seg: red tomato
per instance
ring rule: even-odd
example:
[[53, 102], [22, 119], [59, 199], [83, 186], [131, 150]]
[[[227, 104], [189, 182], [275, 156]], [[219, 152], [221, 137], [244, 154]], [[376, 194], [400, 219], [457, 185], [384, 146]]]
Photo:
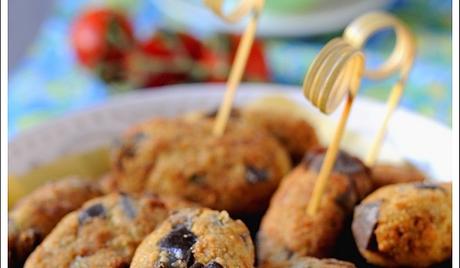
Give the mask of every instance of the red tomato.
[[209, 50], [204, 51], [202, 57], [197, 61], [194, 73], [198, 81], [213, 82], [225, 82], [227, 79], [229, 69], [228, 58], [226, 54], [215, 51], [209, 49]]
[[177, 83], [185, 82], [188, 76], [186, 71], [178, 69], [176, 63], [170, 63], [164, 58], [153, 57], [140, 51], [137, 51], [132, 53], [127, 57], [126, 66], [128, 80], [133, 87], [140, 88], [153, 87]]
[[84, 65], [91, 68], [95, 68], [100, 65], [113, 64], [119, 64], [123, 59], [128, 51], [131, 50], [135, 41], [133, 35], [132, 27], [127, 18], [123, 15], [113, 10], [105, 9], [104, 8], [88, 10], [77, 17], [72, 26], [71, 33], [71, 42], [75, 50], [78, 59]]
[[176, 54], [177, 54], [169, 41], [167, 36], [161, 32], [157, 32], [156, 34], [151, 37], [147, 40], [142, 42], [139, 42], [138, 46], [138, 50], [144, 53], [148, 56], [166, 59], [171, 59]]
[[[271, 75], [265, 58], [263, 44], [259, 39], [255, 39], [249, 55], [244, 76], [245, 80], [256, 81], [266, 81], [270, 80]], [[231, 58], [233, 62], [240, 39], [240, 36], [231, 36], [232, 57]]]
[[202, 57], [205, 52], [205, 48], [203, 44], [201, 42], [191, 35], [183, 32], [178, 32], [178, 37], [184, 48], [188, 54], [188, 55], [194, 59], [198, 59]]
[[171, 37], [167, 34], [162, 32], [158, 32], [148, 40], [139, 43], [136, 49], [127, 57], [126, 64], [126, 69], [128, 74], [128, 78], [132, 85], [136, 87], [152, 87], [183, 82], [185, 82], [191, 69], [191, 61], [177, 49], [177, 45], [169, 39]]

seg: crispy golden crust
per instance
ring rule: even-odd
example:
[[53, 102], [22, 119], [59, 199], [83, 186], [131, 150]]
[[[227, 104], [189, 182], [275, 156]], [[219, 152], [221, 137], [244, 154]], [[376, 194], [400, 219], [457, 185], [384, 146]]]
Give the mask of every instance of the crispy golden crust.
[[270, 133], [284, 146], [290, 155], [292, 160], [297, 163], [302, 159], [305, 153], [309, 150], [319, 146], [319, 142], [314, 128], [303, 119], [291, 114], [283, 113], [279, 111], [264, 110], [253, 108], [241, 109], [241, 116], [243, 120], [247, 120], [251, 124], [265, 129]]
[[249, 232], [244, 224], [240, 220], [233, 221], [226, 212], [220, 212], [207, 209], [185, 209], [177, 212], [169, 217], [166, 221], [147, 237], [137, 249], [131, 265], [132, 268], [154, 268], [171, 267], [184, 268], [189, 267], [206, 268], [218, 268], [229, 267], [252, 268], [254, 264], [254, 247]]
[[290, 161], [286, 152], [273, 137], [264, 131], [253, 127], [243, 122], [231, 121], [227, 127], [225, 134], [219, 138], [211, 134], [213, 121], [206, 119], [192, 121], [181, 119], [156, 119], [132, 128], [127, 134], [121, 147], [114, 152], [112, 175], [116, 182], [116, 187], [121, 190], [131, 192], [147, 191], [164, 195], [172, 195], [181, 197], [215, 209], [223, 209], [233, 212], [249, 212], [261, 210], [268, 204], [269, 197], [273, 193], [282, 177], [290, 170]]
[[367, 197], [355, 210], [352, 228], [360, 253], [371, 263], [383, 266], [397, 266], [426, 267], [447, 259], [451, 256], [452, 238], [452, 201], [451, 184], [414, 183], [390, 185], [379, 189]]
[[117, 190], [115, 178], [109, 172], [101, 176], [97, 182], [101, 190], [104, 194], [108, 194], [114, 192], [118, 191]]
[[46, 184], [39, 188], [21, 200], [18, 203], [9, 214], [8, 237], [8, 242], [10, 265], [16, 267], [21, 267], [27, 257], [32, 251], [48, 234], [61, 219], [68, 213], [79, 208], [86, 201], [102, 194], [95, 183], [73, 177]]
[[334, 259], [320, 259], [312, 257], [296, 257], [298, 258], [293, 258], [287, 261], [282, 262], [274, 264], [264, 264], [257, 267], [259, 268], [355, 268], [356, 266], [352, 263], [338, 260]]
[[379, 188], [387, 185], [399, 183], [421, 182], [426, 180], [426, 176], [414, 166], [409, 164], [398, 165], [386, 164], [377, 164], [371, 168], [372, 174], [372, 179], [375, 187]]
[[[290, 156], [293, 163], [297, 163], [301, 161], [305, 153], [309, 150], [319, 146], [319, 140], [313, 127], [303, 118], [297, 115], [281, 110], [274, 110], [267, 107], [251, 106], [249, 107], [243, 107], [240, 109], [232, 109], [230, 120], [235, 121], [244, 121], [249, 124], [258, 128], [264, 129], [278, 140], [282, 146], [286, 149]], [[185, 114], [184, 118], [192, 122], [204, 118], [215, 118], [217, 111], [212, 111], [207, 113], [201, 112], [193, 112]]]
[[153, 196], [131, 196], [124, 194], [113, 193], [99, 198], [93, 199], [84, 204], [80, 210], [71, 213], [64, 217], [36, 250], [28, 258], [24, 267], [28, 268], [53, 267], [96, 267], [100, 268], [121, 267], [128, 267], [135, 250], [145, 236], [151, 232], [155, 227], [168, 217], [169, 213], [177, 207], [174, 206], [187, 206], [179, 201], [164, 200]]
[[346, 216], [352, 213], [354, 205], [371, 190], [372, 186], [367, 168], [357, 159], [342, 153], [340, 155], [330, 179], [327, 190], [321, 200], [320, 206], [315, 216], [308, 216], [306, 212], [315, 182], [324, 156], [324, 152], [316, 152], [308, 156], [307, 163], [302, 163], [285, 178], [271, 200], [270, 206], [262, 221], [258, 236], [258, 256], [261, 264], [274, 264], [301, 256], [325, 257], [329, 255], [342, 229]]

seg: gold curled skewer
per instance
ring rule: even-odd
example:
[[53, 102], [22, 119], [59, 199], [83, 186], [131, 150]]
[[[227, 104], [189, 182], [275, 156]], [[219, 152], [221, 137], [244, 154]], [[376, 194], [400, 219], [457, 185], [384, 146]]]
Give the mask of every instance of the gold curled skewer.
[[345, 29], [343, 37], [349, 43], [357, 49], [362, 49], [369, 38], [376, 33], [385, 29], [393, 29], [396, 36], [396, 43], [393, 51], [388, 60], [374, 70], [365, 70], [364, 75], [372, 79], [382, 79], [387, 77], [398, 71], [400, 72], [400, 76], [398, 80], [391, 91], [387, 104], [386, 113], [365, 160], [365, 163], [370, 166], [374, 165], [379, 153], [388, 126], [389, 120], [399, 103], [410, 71], [412, 68], [416, 50], [414, 36], [405, 24], [395, 17], [385, 12], [373, 12], [358, 18], [354, 21]]
[[223, 134], [230, 114], [237, 87], [238, 87], [241, 81], [243, 74], [254, 39], [257, 28], [257, 23], [265, 2], [265, 0], [241, 0], [239, 4], [234, 10], [226, 14], [223, 7], [224, 0], [204, 0], [204, 3], [217, 15], [225, 21], [232, 23], [239, 21], [244, 17], [251, 13], [252, 15], [249, 22], [243, 34], [239, 45], [237, 49], [234, 62], [230, 72], [224, 97], [215, 120], [213, 131], [214, 135], [219, 136]]
[[259, 4], [264, 4], [260, 1], [250, 0], [241, 0], [238, 4], [231, 12], [225, 13], [224, 8], [224, 4], [225, 0], [204, 0], [204, 3], [217, 15], [224, 20], [228, 22], [233, 23], [240, 21], [244, 17], [248, 15], [250, 11], [254, 8]]
[[365, 66], [363, 53], [358, 49], [355, 48], [341, 38], [335, 38], [328, 43], [318, 54], [311, 65], [304, 80], [303, 88], [303, 92], [306, 98], [322, 112], [328, 114], [335, 111], [345, 96], [347, 100], [344, 109], [342, 113], [332, 141], [328, 148], [316, 182], [313, 191], [312, 196], [307, 211], [310, 215], [315, 214], [319, 206], [321, 197], [325, 189], [339, 150], [340, 143], [353, 102], [359, 88]]

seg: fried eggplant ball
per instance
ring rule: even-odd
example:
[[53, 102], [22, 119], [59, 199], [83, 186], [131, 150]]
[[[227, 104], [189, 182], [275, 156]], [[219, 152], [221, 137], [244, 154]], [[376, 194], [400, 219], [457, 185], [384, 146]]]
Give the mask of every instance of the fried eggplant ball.
[[372, 178], [375, 188], [379, 188], [387, 185], [401, 183], [417, 182], [421, 182], [426, 180], [426, 176], [422, 172], [412, 165], [408, 164], [402, 164], [398, 165], [392, 164], [377, 164], [371, 168], [372, 174]]
[[241, 117], [245, 120], [254, 125], [265, 129], [275, 137], [286, 149], [289, 153], [293, 162], [297, 163], [302, 160], [303, 157], [308, 150], [318, 147], [319, 143], [315, 130], [306, 120], [296, 115], [280, 111], [265, 109], [254, 107], [249, 107], [241, 109]]
[[[297, 114], [280, 109], [271, 109], [271, 107], [265, 107], [262, 105], [249, 105], [249, 106], [231, 110], [231, 120], [237, 121], [241, 120], [245, 121], [249, 124], [267, 131], [277, 139], [280, 143], [288, 152], [293, 163], [297, 163], [301, 161], [305, 153], [309, 150], [319, 146], [319, 140], [313, 127], [303, 118]], [[217, 114], [217, 110], [206, 113], [202, 112], [195, 112], [184, 115], [189, 120], [196, 120], [205, 117], [213, 120]]]
[[73, 268], [82, 267], [114, 268], [129, 267], [136, 248], [142, 240], [168, 217], [172, 211], [194, 205], [171, 198], [162, 198], [151, 195], [130, 195], [122, 193], [114, 193], [90, 200], [84, 204], [82, 208], [67, 215], [63, 218], [46, 238], [35, 250], [27, 260], [24, 267], [30, 268], [67, 267]]
[[134, 268], [157, 268], [170, 267], [185, 268], [189, 267], [204, 268], [218, 268], [231, 267], [250, 268], [254, 267], [254, 247], [249, 232], [244, 223], [238, 220], [232, 220], [226, 211], [221, 212], [202, 208], [204, 209], [186, 209], [180, 210], [173, 214], [160, 226], [155, 231], [145, 238], [136, 251], [131, 267]]
[[114, 152], [112, 172], [110, 176], [114, 181], [114, 187], [119, 190], [130, 192], [141, 192], [145, 191], [165, 195], [177, 196], [217, 210], [226, 210], [232, 213], [240, 213], [259, 211], [267, 207], [271, 195], [275, 190], [283, 176], [290, 170], [291, 164], [287, 153], [277, 140], [264, 130], [253, 126], [243, 121], [230, 121], [223, 136], [212, 135], [213, 120], [208, 119], [192, 120], [177, 118], [175, 119], [156, 119], [143, 123], [132, 128], [127, 132], [122, 143]]
[[28, 256], [34, 249], [51, 231], [54, 227], [64, 216], [72, 211], [77, 209], [86, 201], [102, 194], [95, 183], [74, 177], [68, 178], [46, 184], [37, 189], [21, 200], [18, 203], [8, 215], [8, 247], [9, 263], [11, 267], [21, 267]]
[[352, 263], [335, 259], [320, 259], [312, 257], [297, 257], [289, 260], [274, 264], [265, 264], [257, 267], [260, 268], [355, 268], [356, 266]]
[[452, 253], [452, 192], [451, 183], [438, 184], [425, 182], [426, 183], [407, 183], [390, 185], [377, 190], [364, 199], [355, 209], [352, 227], [353, 234], [360, 253], [369, 263], [381, 266], [392, 267], [427, 267], [448, 259]]
[[317, 213], [313, 216], [307, 215], [307, 209], [318, 174], [322, 164], [325, 153], [325, 149], [318, 149], [307, 153], [302, 163], [291, 172], [283, 181], [271, 200], [269, 208], [262, 221], [258, 236], [258, 253], [259, 263], [263, 265], [274, 265], [300, 257], [309, 256], [322, 258], [329, 256], [339, 235], [344, 227], [346, 218], [352, 214], [354, 206], [372, 190], [372, 183], [369, 170], [360, 160], [344, 152], [340, 152], [332, 172], [325, 192], [321, 199]]

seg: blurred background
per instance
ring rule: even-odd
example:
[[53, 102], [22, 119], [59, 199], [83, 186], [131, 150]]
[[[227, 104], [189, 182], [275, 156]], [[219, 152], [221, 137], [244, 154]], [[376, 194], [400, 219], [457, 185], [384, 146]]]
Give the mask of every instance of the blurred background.
[[[240, 24], [229, 26], [220, 21], [198, 0], [43, 0], [39, 1], [15, 0], [9, 2], [9, 135], [11, 138], [20, 131], [55, 117], [101, 103], [114, 96], [137, 90], [155, 90], [160, 86], [179, 83], [222, 82], [226, 79], [244, 22]], [[267, 5], [260, 23], [257, 40], [253, 47], [245, 74], [244, 81], [300, 85], [311, 61], [320, 48], [330, 39], [341, 34], [344, 27], [354, 18], [370, 10], [385, 9], [399, 17], [409, 25], [416, 35], [418, 54], [402, 103], [404, 107], [432, 118], [447, 125], [451, 125], [451, 104], [452, 92], [451, 53], [452, 49], [451, 28], [451, 0], [283, 0], [267, 0]], [[391, 51], [394, 45], [393, 32], [382, 32], [371, 39], [366, 49], [370, 56], [368, 65], [379, 65]], [[390, 79], [382, 82], [365, 81], [360, 94], [384, 101], [394, 80]], [[235, 1], [227, 0], [230, 5]]]

